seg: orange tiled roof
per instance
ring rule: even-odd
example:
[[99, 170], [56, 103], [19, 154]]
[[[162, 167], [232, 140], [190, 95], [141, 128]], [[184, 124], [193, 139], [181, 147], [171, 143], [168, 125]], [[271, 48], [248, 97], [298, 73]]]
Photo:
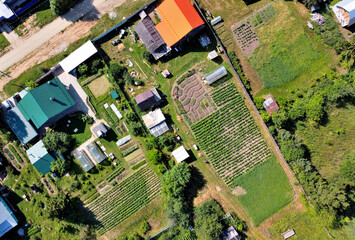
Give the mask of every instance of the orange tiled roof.
[[156, 25], [156, 28], [168, 46], [172, 46], [176, 43], [191, 31], [191, 30], [204, 24], [203, 20], [201, 18], [189, 0], [164, 0], [156, 9], [158, 13], [161, 17], [162, 21]]

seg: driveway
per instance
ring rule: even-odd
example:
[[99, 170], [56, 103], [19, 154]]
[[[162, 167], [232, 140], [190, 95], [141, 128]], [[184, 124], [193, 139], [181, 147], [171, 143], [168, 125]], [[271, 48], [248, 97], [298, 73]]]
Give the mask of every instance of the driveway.
[[33, 51], [49, 40], [54, 36], [71, 25], [71, 24], [89, 13], [97, 16], [97, 18], [110, 11], [113, 11], [115, 7], [120, 5], [126, 1], [124, 0], [84, 0], [76, 5], [72, 10], [60, 17], [59, 17], [28, 38], [16, 40], [16, 47], [4, 55], [0, 59], [0, 71], [4, 71], [16, 63], [21, 60]]

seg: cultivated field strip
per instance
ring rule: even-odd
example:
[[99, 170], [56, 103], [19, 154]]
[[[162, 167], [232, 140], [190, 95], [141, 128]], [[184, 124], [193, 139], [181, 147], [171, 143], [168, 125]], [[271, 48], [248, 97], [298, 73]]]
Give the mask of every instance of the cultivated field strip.
[[245, 104], [242, 96], [238, 93], [235, 85], [230, 83], [217, 89], [211, 94], [214, 101], [220, 108], [205, 118], [191, 126], [197, 140], [201, 147], [206, 153], [215, 170], [228, 185], [232, 185], [234, 180], [239, 176], [260, 163], [270, 158], [271, 153], [256, 124]]
[[111, 190], [97, 199], [88, 206], [88, 210], [92, 213], [98, 226], [98, 233], [103, 234], [116, 226], [141, 208], [147, 204], [159, 194], [161, 186], [160, 181], [156, 174], [151, 169], [148, 165], [141, 169], [120, 183]]

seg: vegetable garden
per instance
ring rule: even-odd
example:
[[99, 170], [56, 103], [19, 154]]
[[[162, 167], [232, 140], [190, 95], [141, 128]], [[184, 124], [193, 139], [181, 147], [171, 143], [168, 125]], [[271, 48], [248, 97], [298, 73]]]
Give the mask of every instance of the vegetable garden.
[[234, 84], [230, 83], [216, 89], [212, 93], [212, 97], [219, 109], [207, 117], [191, 126], [197, 140], [201, 147], [206, 153], [214, 168], [224, 181], [230, 186], [236, 178], [250, 169], [268, 159], [272, 155], [258, 128], [248, 110], [241, 95], [239, 95]]
[[98, 233], [103, 234], [118, 225], [137, 211], [142, 207], [146, 205], [160, 193], [160, 187], [161, 187], [159, 179], [149, 166], [145, 166], [135, 173], [114, 187], [108, 192], [96, 199], [88, 206], [88, 210], [94, 215], [95, 219], [98, 223]]

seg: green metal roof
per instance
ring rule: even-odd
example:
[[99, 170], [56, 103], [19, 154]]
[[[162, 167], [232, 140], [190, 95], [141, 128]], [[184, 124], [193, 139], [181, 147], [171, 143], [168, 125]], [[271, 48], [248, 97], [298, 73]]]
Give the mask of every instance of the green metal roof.
[[21, 112], [17, 107], [14, 107], [14, 108], [7, 112], [7, 113], [4, 117], [5, 122], [6, 122], [15, 134], [22, 144], [26, 144], [27, 143], [31, 140], [38, 135], [34, 128], [32, 126], [25, 118]]
[[64, 111], [75, 104], [75, 102], [70, 95], [63, 84], [62, 84], [58, 78], [56, 78], [50, 81], [49, 81], [30, 91], [17, 105], [27, 121], [31, 120], [38, 129], [46, 122], [51, 118]]
[[111, 97], [114, 99], [118, 99], [119, 97], [118, 93], [116, 92], [118, 91], [114, 91], [110, 93]]
[[49, 172], [50, 172], [51, 168], [51, 163], [56, 160], [49, 154], [44, 145], [42, 140], [33, 145], [30, 149], [29, 148], [26, 152], [29, 158], [32, 165], [39, 171], [44, 175]]

